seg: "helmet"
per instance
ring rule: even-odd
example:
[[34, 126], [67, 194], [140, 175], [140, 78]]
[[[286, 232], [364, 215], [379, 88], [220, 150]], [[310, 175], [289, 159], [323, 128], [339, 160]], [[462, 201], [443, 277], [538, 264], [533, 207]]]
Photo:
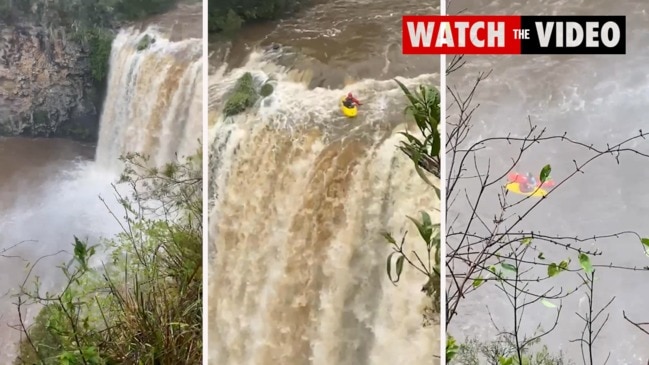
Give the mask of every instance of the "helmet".
[[350, 91], [347, 95], [347, 97], [351, 98], [352, 97], [353, 97], [352, 93]]

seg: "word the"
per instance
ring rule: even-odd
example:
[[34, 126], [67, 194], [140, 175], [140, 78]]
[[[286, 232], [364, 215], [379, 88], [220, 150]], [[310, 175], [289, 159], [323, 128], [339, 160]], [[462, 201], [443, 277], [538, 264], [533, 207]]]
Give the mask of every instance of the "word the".
[[530, 35], [529, 34], [529, 29], [514, 29], [514, 39], [529, 39]]

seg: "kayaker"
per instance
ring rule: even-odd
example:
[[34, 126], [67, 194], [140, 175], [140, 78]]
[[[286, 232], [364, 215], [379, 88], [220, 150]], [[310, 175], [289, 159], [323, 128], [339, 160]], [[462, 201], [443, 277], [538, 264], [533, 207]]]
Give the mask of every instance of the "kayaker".
[[351, 109], [357, 105], [359, 106], [362, 105], [352, 94], [350, 91], [347, 96], [343, 103], [344, 106]]
[[[535, 176], [534, 178], [533, 174], [528, 172], [526, 176], [525, 187], [525, 192], [530, 192], [536, 189], [537, 182]], [[522, 191], [524, 190], [522, 189], [521, 189]]]

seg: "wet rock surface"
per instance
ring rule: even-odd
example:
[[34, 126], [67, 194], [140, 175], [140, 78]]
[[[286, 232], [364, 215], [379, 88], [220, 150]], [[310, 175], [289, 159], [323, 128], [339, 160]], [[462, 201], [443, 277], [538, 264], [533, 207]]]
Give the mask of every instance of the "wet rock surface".
[[11, 136], [21, 135], [26, 136], [51, 137], [56, 136], [87, 140], [95, 139], [99, 121], [97, 88], [91, 75], [87, 52], [62, 29], [48, 29], [31, 25], [19, 25], [5, 26], [0, 24], [0, 135]]

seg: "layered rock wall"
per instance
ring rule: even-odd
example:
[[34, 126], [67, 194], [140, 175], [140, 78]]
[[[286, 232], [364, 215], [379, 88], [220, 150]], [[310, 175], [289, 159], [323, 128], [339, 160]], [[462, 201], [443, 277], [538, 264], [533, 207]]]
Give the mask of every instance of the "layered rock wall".
[[50, 137], [55, 136], [65, 136], [91, 140], [96, 134], [99, 119], [97, 103], [99, 99], [92, 77], [87, 53], [78, 42], [71, 40], [62, 28], [53, 30], [31, 25], [0, 25], [0, 135], [17, 135]]

